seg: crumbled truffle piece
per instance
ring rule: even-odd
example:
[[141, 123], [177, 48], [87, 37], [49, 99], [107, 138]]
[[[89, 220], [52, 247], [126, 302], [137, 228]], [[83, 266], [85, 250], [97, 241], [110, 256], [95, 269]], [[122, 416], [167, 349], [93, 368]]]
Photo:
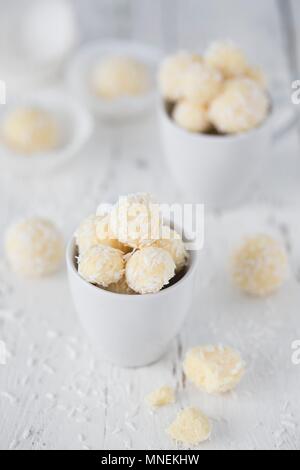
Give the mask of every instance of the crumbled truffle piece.
[[42, 277], [51, 274], [57, 270], [62, 261], [64, 250], [63, 238], [51, 221], [41, 218], [35, 217], [26, 219], [10, 227], [6, 233], [5, 242], [5, 249], [7, 257], [13, 270], [17, 273], [30, 278]]
[[223, 91], [212, 103], [208, 114], [212, 123], [219, 132], [227, 134], [235, 134], [248, 131], [262, 124], [268, 115], [270, 104], [268, 97], [262, 88], [255, 81], [245, 78], [228, 81]]

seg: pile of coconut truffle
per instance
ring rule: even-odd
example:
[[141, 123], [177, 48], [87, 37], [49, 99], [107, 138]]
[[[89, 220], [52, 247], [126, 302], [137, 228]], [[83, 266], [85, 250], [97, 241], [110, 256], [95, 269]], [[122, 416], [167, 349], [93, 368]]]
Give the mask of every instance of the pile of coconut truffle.
[[267, 81], [261, 70], [250, 65], [243, 52], [231, 42], [214, 42], [206, 51], [203, 56], [188, 52], [180, 52], [166, 58], [162, 64], [159, 75], [159, 86], [172, 117], [179, 126], [191, 132], [226, 135], [243, 133], [259, 126], [264, 122], [270, 110], [270, 101], [267, 89]]
[[78, 250], [78, 271], [81, 277], [90, 283], [115, 293], [128, 295], [157, 293], [170, 284], [175, 277], [184, 271], [188, 261], [188, 254], [181, 236], [168, 225], [164, 225], [158, 204], [154, 203], [150, 195], [146, 194], [134, 194], [121, 197], [109, 213], [103, 213], [101, 208], [97, 214], [85, 219], [78, 229], [75, 236]]

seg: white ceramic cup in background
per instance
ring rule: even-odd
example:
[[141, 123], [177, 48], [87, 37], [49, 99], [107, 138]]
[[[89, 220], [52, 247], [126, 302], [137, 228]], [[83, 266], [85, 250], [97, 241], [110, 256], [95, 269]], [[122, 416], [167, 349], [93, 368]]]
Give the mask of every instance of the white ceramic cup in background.
[[[67, 72], [67, 82], [75, 95], [85, 103], [96, 116], [111, 120], [117, 120], [141, 115], [155, 105], [157, 96], [156, 81], [157, 69], [162, 57], [160, 51], [148, 45], [137, 43], [127, 40], [116, 40], [102, 40], [93, 42], [86, 45], [81, 48], [70, 63]], [[91, 78], [94, 67], [104, 59], [115, 56], [130, 57], [142, 63], [147, 67], [150, 83], [150, 87], [144, 95], [122, 97], [112, 100], [102, 99], [94, 93], [91, 84]]]
[[187, 272], [178, 282], [156, 294], [140, 295], [125, 295], [112, 293], [90, 284], [79, 276], [75, 262], [76, 246], [73, 238], [67, 249], [67, 264], [70, 287], [75, 307], [82, 325], [100, 356], [121, 367], [139, 367], [148, 365], [158, 360], [167, 350], [171, 342], [180, 331], [187, 316], [193, 300], [196, 281], [198, 252], [191, 252], [189, 266]]
[[222, 208], [231, 206], [242, 201], [250, 186], [263, 168], [263, 164], [270, 151], [272, 132], [273, 110], [261, 126], [250, 131], [238, 135], [226, 136], [211, 135], [191, 133], [179, 127], [168, 114], [164, 103], [161, 102], [159, 109], [161, 132], [165, 156], [171, 173], [178, 186], [183, 192], [185, 197], [195, 202], [202, 203], [212, 207]]

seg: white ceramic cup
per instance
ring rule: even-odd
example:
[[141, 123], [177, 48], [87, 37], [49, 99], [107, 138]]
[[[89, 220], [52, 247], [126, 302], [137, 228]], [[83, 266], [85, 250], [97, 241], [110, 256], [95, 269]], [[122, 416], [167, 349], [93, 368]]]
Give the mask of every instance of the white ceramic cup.
[[108, 292], [87, 282], [79, 276], [75, 263], [76, 248], [74, 239], [72, 239], [67, 249], [67, 264], [70, 287], [75, 307], [82, 325], [100, 356], [121, 367], [139, 367], [148, 365], [158, 360], [167, 350], [171, 342], [179, 332], [185, 320], [193, 300], [196, 280], [198, 252], [190, 252], [190, 260], [187, 272], [177, 283], [156, 294], [140, 295], [125, 295]]
[[261, 126], [248, 132], [232, 136], [222, 136], [191, 133], [179, 127], [171, 118], [166, 110], [165, 104], [161, 102], [159, 108], [160, 122], [163, 146], [169, 169], [175, 181], [184, 194], [185, 198], [195, 202], [218, 208], [229, 207], [242, 201], [251, 184], [260, 173], [270, 150], [272, 131], [273, 111]]

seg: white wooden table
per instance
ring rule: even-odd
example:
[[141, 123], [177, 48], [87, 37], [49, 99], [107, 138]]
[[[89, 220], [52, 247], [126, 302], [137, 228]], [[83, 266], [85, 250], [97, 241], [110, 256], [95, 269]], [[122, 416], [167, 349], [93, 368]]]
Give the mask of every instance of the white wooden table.
[[[9, 354], [6, 366], [0, 366], [0, 449], [176, 449], [164, 430], [182, 406], [197, 405], [214, 420], [214, 431], [211, 440], [200, 449], [300, 449], [300, 367], [292, 363], [292, 342], [300, 338], [300, 221], [299, 216], [300, 184], [299, 130], [294, 127], [275, 141], [262, 178], [253, 187], [247, 203], [231, 212], [207, 214], [205, 246], [202, 255], [196, 299], [186, 325], [166, 356], [157, 364], [140, 370], [121, 370], [95, 357], [78, 323], [69, 293], [65, 270], [53, 278], [34, 282], [19, 280], [7, 269], [1, 247], [0, 278], [0, 339], [6, 343]], [[167, 50], [183, 47], [204, 47], [211, 39], [229, 37], [238, 42], [257, 63], [261, 63], [270, 73], [273, 93], [284, 97], [287, 111], [290, 106], [291, 82], [299, 77], [296, 26], [300, 13], [299, 2], [283, 0], [246, 1], [242, 0], [139, 0], [95, 1], [99, 17], [87, 10], [86, 1], [76, 0], [77, 8], [81, 7], [84, 37], [116, 35], [151, 43]], [[155, 113], [142, 121], [114, 127], [99, 125], [93, 141], [72, 166], [45, 180], [14, 178], [4, 172], [0, 174], [1, 233], [15, 217], [33, 213], [51, 217], [61, 228], [68, 239], [81, 218], [92, 212], [101, 201], [110, 201], [120, 194], [142, 190], [152, 192], [163, 202], [184, 201], [184, 194], [180, 194], [170, 179], [164, 164]], [[227, 271], [228, 254], [242, 235], [262, 230], [270, 230], [283, 239], [290, 256], [292, 273], [286, 285], [278, 294], [266, 300], [252, 300], [241, 295], [231, 286]], [[224, 397], [210, 397], [195, 390], [182, 376], [182, 359], [189, 346], [210, 342], [230, 344], [241, 351], [248, 365], [246, 377], [236, 392]], [[177, 404], [152, 414], [144, 404], [144, 396], [154, 388], [167, 383], [175, 387], [178, 395]], [[104, 22], [103, 10], [110, 20]], [[114, 11], [108, 8], [114, 2]]]

